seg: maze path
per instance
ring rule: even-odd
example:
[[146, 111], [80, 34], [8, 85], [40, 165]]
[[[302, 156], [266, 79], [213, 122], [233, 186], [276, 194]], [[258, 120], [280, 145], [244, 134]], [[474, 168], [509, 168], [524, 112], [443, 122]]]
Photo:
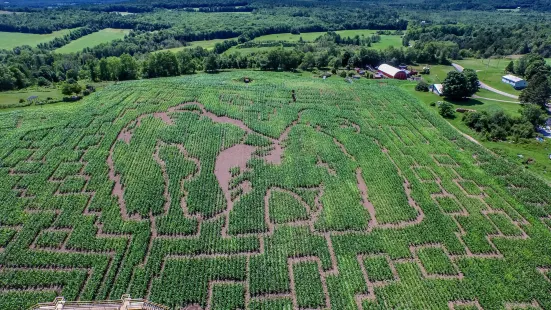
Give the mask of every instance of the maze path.
[[[177, 85], [173, 91], [190, 93], [182, 105], [177, 95], [158, 92], [147, 95], [148, 86], [138, 86], [126, 98], [128, 104], [98, 105], [105, 113], [67, 125], [65, 129], [83, 131], [65, 140], [70, 147], [63, 162], [49, 163], [55, 148], [45, 151], [49, 133], [30, 132], [1, 158], [14, 160], [4, 169], [14, 193], [28, 216], [53, 216], [24, 245], [27, 251], [38, 256], [59, 253], [78, 256], [95, 255], [103, 257], [101, 271], [95, 270], [96, 266], [85, 268], [87, 276], [76, 298], [118, 297], [119, 292], [132, 291], [144, 274], [149, 275], [143, 296], [156, 297], [154, 286], [166, 276], [166, 265], [182, 261], [224, 258], [245, 260], [244, 280], [215, 279], [207, 282], [205, 300], [181, 306], [213, 308], [213, 296], [216, 286], [243, 285], [245, 307], [258, 302], [283, 300], [298, 309], [295, 267], [308, 262], [317, 266], [326, 308], [339, 309], [343, 304], [336, 289], [352, 296], [352, 307], [363, 308], [364, 302], [377, 303], [388, 297], [393, 288], [406, 289], [412, 281], [404, 266], [418, 271], [422, 284], [437, 281], [466, 284], [465, 262], [476, 260], [506, 261], [513, 251], [507, 245], [512, 244], [527, 248], [549, 215], [541, 213], [545, 203], [535, 202], [540, 211], [527, 213], [507, 196], [497, 206], [496, 196], [505, 194], [496, 184], [465, 174], [466, 162], [454, 150], [448, 153], [439, 147], [454, 145], [482, 170], [488, 165], [484, 154], [468, 145], [463, 145], [460, 138], [440, 139], [433, 136], [442, 127], [417, 107], [404, 101], [399, 103], [403, 111], [392, 114], [395, 99], [386, 95], [381, 98], [372, 97], [354, 88], [337, 102], [316, 106], [318, 98], [336, 98], [337, 91], [323, 89], [301, 94], [296, 104], [288, 104], [284, 90], [274, 86], [268, 100], [249, 100], [254, 92], [238, 94], [241, 89], [228, 87], [231, 96], [216, 95], [217, 101], [202, 97], [202, 85]], [[179, 115], [197, 113], [200, 119], [237, 127], [245, 132], [237, 146], [245, 145], [248, 136], [259, 136], [269, 141], [269, 146], [257, 147], [236, 164], [241, 168], [237, 175], [226, 174], [235, 163], [220, 168], [226, 175], [218, 180], [227, 207], [211, 216], [192, 213], [188, 207], [189, 183], [208, 172], [210, 163], [193, 156], [179, 139], [155, 138], [154, 147], [147, 158], [158, 166], [162, 181], [160, 198], [164, 199], [160, 214], [129, 214], [124, 195], [127, 188], [117, 171], [114, 155], [122, 144], [129, 145], [136, 137], [137, 130], [152, 118], [163, 124], [166, 137], [180, 129]], [[400, 182], [394, 189], [405, 193], [407, 206], [416, 213], [411, 219], [381, 224], [376, 207], [371, 201], [379, 195], [363, 180], [371, 171], [362, 166], [362, 155], [356, 151], [351, 136], [377, 143], [379, 156], [392, 165]], [[324, 254], [301, 253], [280, 249], [285, 265], [284, 277], [289, 277], [287, 288], [264, 294], [250, 285], [254, 268], [250, 262], [260, 256], [271, 256], [281, 231], [305, 229], [309, 236], [319, 238]], [[311, 132], [327, 139], [348, 163], [336, 163], [331, 156], [311, 150], [310, 165], [324, 176], [305, 186], [270, 184], [260, 191], [257, 183], [247, 182], [251, 175], [265, 173], [263, 169], [289, 169], [289, 162], [297, 159], [292, 145]], [[368, 223], [362, 229], [326, 230], [320, 220], [329, 209], [330, 181], [351, 182], [350, 193], [367, 214]], [[264, 231], [232, 233], [230, 216], [236, 205], [257, 192], [261, 192]], [[307, 217], [279, 224], [270, 219], [272, 193], [285, 193], [306, 210]], [[177, 149], [180, 156], [195, 165], [194, 171], [179, 180], [179, 197], [169, 191], [175, 184], [160, 151], [168, 147]], [[177, 198], [184, 218], [197, 224], [191, 233], [161, 233], [157, 220], [168, 215]], [[456, 272], [452, 275], [431, 273], [419, 253], [432, 249], [443, 255]], [[456, 300], [462, 292], [454, 291], [455, 296], [438, 299], [438, 305], [451, 308], [469, 306], [481, 309], [483, 300], [475, 296]], [[418, 230], [431, 229], [434, 221], [451, 222], [453, 240], [435, 238], [430, 231], [426, 231], [427, 239], [417, 238]], [[374, 280], [364, 261], [379, 258], [389, 266], [393, 278], [383, 281]], [[493, 250], [484, 253], [474, 247], [471, 238], [475, 229], [462, 219], [478, 219], [489, 228], [478, 233]], [[17, 232], [0, 250], [0, 255], [13, 252], [28, 223], [4, 224], [0, 218], [1, 227]], [[191, 252], [159, 249], [205, 242], [227, 245], [247, 241], [249, 245], [225, 251], [222, 245], [211, 249], [199, 247]], [[43, 249], [37, 246], [38, 235], [57, 232], [67, 234], [59, 246]], [[547, 300], [539, 298], [531, 302], [501, 304], [507, 308], [547, 308]], [[551, 263], [541, 260], [529, 263], [547, 284]], [[28, 180], [37, 177], [44, 178], [52, 197], [48, 200]], [[53, 204], [45, 209], [44, 202], [82, 201], [82, 209]], [[451, 199], [461, 208], [449, 213], [440, 204], [442, 199]], [[279, 122], [285, 118], [285, 125], [277, 124], [279, 133], [261, 128], [266, 124]], [[529, 190], [530, 186], [518, 186], [514, 183], [505, 190], [516, 192]], [[245, 118], [245, 110], [253, 106], [258, 110], [251, 119]], [[319, 112], [327, 119], [313, 122], [311, 111]], [[47, 270], [34, 264], [23, 263], [22, 267], [31, 270]], [[86, 233], [90, 237], [79, 246], [75, 238]], [[220, 156], [233, 153], [232, 146], [221, 148]], [[358, 242], [343, 248], [343, 240], [358, 238]], [[61, 187], [67, 181], [75, 182], [66, 193]], [[70, 212], [79, 223], [65, 224]], [[430, 177], [418, 175], [417, 168], [428, 170]], [[60, 290], [60, 286], [46, 284], [40, 288]], [[99, 179], [113, 184], [107, 192]], [[103, 166], [104, 177], [92, 172]], [[355, 106], [357, 102], [368, 105], [371, 109]], [[476, 206], [465, 205], [465, 201], [476, 201]], [[430, 194], [420, 184], [431, 188]], [[369, 245], [363, 244], [362, 239], [369, 240]], [[386, 237], [390, 242], [381, 246]], [[63, 270], [54, 264], [50, 268]], [[82, 270], [65, 266], [67, 270]]]

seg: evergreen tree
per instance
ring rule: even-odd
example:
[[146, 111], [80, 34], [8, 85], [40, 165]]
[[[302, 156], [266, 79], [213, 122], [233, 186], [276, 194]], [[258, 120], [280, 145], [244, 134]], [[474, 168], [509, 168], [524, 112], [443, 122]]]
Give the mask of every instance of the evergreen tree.
[[512, 61], [510, 61], [508, 65], [507, 65], [505, 69], [505, 73], [514, 73], [514, 62]]

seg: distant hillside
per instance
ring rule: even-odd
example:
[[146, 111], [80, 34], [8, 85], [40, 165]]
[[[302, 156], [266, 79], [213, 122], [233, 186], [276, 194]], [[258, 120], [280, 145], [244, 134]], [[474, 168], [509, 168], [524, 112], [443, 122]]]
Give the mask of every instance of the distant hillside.
[[483, 0], [481, 1], [471, 0], [353, 0], [234, 0], [123, 0], [18, 0], [3, 4], [3, 8], [22, 7], [36, 7], [73, 5], [89, 5], [93, 4], [95, 9], [100, 10], [105, 9], [111, 11], [116, 8], [133, 11], [146, 11], [156, 8], [170, 8], [174, 9], [183, 8], [203, 8], [212, 7], [225, 8], [234, 7], [275, 5], [282, 6], [301, 6], [312, 7], [322, 5], [329, 5], [352, 7], [365, 7], [365, 5], [384, 5], [400, 7], [406, 7], [432, 10], [436, 9], [457, 10], [481, 10], [514, 9], [518, 8], [544, 10], [551, 10], [551, 2], [544, 0], [512, 0], [505, 3], [500, 0]]

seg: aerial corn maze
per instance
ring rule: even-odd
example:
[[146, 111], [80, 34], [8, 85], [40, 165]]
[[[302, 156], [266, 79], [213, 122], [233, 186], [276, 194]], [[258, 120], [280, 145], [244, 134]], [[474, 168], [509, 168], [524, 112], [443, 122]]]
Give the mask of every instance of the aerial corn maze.
[[[21, 309], [62, 296], [69, 300], [95, 300], [118, 299], [125, 293], [179, 309], [551, 309], [551, 189], [546, 183], [467, 138], [393, 83], [362, 80], [350, 84], [340, 79], [323, 80], [282, 73], [237, 72], [119, 83], [90, 96], [81, 102], [59, 108], [49, 107], [0, 113], [0, 309]], [[242, 82], [244, 73], [253, 80], [248, 85]]]

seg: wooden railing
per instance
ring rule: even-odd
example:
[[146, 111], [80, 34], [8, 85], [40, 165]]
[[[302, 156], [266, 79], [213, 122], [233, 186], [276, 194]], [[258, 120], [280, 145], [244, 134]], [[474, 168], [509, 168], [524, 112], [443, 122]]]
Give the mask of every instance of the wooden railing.
[[93, 301], [67, 301], [62, 297], [57, 297], [53, 302], [47, 303], [39, 303], [30, 308], [32, 310], [75, 310], [79, 309], [98, 310], [110, 309], [127, 310], [168, 310], [168, 307], [142, 299], [132, 299], [128, 296], [124, 296], [119, 300]]

